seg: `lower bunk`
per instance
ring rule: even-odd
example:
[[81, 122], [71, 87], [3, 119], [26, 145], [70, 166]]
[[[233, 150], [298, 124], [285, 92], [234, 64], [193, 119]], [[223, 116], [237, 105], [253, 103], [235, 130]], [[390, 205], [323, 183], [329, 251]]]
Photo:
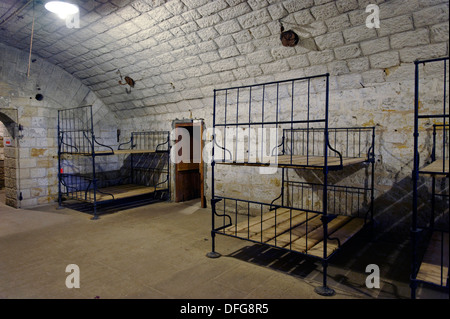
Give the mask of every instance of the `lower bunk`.
[[431, 284], [436, 286], [449, 288], [449, 233], [444, 231], [434, 230], [432, 233], [417, 274], [416, 279], [417, 281]]
[[[214, 233], [243, 239], [324, 259], [331, 257], [340, 247], [372, 221], [372, 217], [370, 204], [358, 198], [349, 205], [350, 201], [345, 199], [341, 202], [349, 207], [353, 207], [355, 202], [360, 206], [358, 212], [344, 212], [342, 207], [331, 206], [332, 213], [324, 214], [316, 204], [309, 200], [304, 201], [309, 203], [310, 209], [290, 207], [225, 197], [217, 196], [213, 199]], [[360, 188], [359, 196], [365, 195]], [[353, 191], [351, 198], [357, 195]], [[325, 243], [324, 238], [326, 238], [326, 253], [325, 250]]]
[[146, 183], [140, 184], [125, 181], [124, 179], [120, 184], [117, 180], [95, 180], [91, 177], [79, 175], [65, 174], [60, 174], [60, 185], [61, 189], [59, 199], [59, 207], [63, 208], [63, 202], [72, 201], [80, 202], [90, 207], [89, 211], [93, 214], [93, 219], [98, 219], [98, 206], [112, 205], [119, 203], [127, 202], [131, 204], [140, 201], [147, 200], [157, 201], [170, 199], [170, 192], [168, 179], [163, 179], [159, 182], [151, 184]]
[[324, 257], [328, 258], [346, 242], [363, 228], [365, 224], [363, 218], [355, 218], [339, 215], [327, 216], [329, 219], [327, 225], [327, 250], [325, 254], [324, 249], [324, 227], [322, 219], [322, 214], [287, 208], [279, 208], [271, 211], [260, 216], [248, 218], [248, 220], [229, 226], [219, 231], [219, 233], [257, 242], [280, 248], [285, 249], [320, 258]]
[[[326, 271], [329, 261], [347, 242], [373, 224], [373, 193], [369, 188], [328, 185], [326, 191], [328, 195], [325, 208], [322, 201], [325, 197], [318, 189], [323, 189], [324, 185], [295, 182], [296, 192], [289, 190], [290, 194], [302, 199], [290, 200], [286, 199], [279, 205], [233, 198], [220, 196], [215, 196], [212, 200], [212, 251], [206, 255], [213, 258], [221, 255], [215, 251], [215, 235], [223, 235], [273, 247], [301, 254], [321, 261], [323, 266], [323, 287], [316, 287], [316, 292], [322, 295], [334, 295], [334, 290], [326, 286]], [[292, 182], [288, 182], [285, 186], [289, 186]]]
[[[95, 201], [98, 202], [128, 198], [137, 196], [153, 194], [165, 190], [165, 188], [159, 187], [141, 185], [133, 184], [121, 184], [123, 185], [118, 185], [100, 188], [95, 191]], [[90, 189], [86, 198], [87, 200], [92, 203], [94, 202], [94, 190]]]

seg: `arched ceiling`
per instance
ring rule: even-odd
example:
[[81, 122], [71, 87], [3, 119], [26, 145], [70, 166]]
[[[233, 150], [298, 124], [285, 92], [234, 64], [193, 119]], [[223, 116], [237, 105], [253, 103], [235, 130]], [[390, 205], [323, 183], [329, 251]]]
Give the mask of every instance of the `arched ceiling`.
[[[66, 22], [44, 8], [44, 0], [1, 0], [0, 5], [0, 42], [29, 52], [32, 37], [32, 53], [56, 65], [78, 78], [98, 95], [107, 106], [120, 117], [128, 117], [169, 112], [167, 105], [211, 96], [214, 88], [222, 84], [268, 74], [290, 70], [290, 62], [286, 58], [306, 51], [301, 47], [292, 48], [282, 47], [280, 41], [280, 20], [296, 23], [294, 13], [313, 4], [313, 1], [235, 0], [111, 0], [72, 0], [80, 6], [79, 28], [67, 26]], [[135, 86], [120, 85], [121, 75], [123, 84], [127, 75], [135, 81]], [[265, 68], [261, 68], [261, 63], [268, 63]]]

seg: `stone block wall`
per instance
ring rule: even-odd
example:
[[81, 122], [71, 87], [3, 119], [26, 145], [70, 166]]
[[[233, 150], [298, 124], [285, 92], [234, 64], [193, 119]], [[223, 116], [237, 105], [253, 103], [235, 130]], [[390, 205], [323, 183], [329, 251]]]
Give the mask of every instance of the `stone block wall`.
[[3, 189], [5, 186], [5, 181], [4, 162], [4, 138], [6, 129], [4, 125], [1, 122], [0, 124], [0, 189]]
[[[26, 77], [27, 53], [0, 45], [0, 107], [18, 109], [18, 122], [24, 126], [23, 137], [19, 138], [20, 180], [24, 206], [48, 201], [55, 195], [56, 161], [56, 109], [88, 103], [94, 105], [97, 136], [114, 145], [116, 141], [116, 130], [121, 129], [121, 142], [127, 141], [131, 131], [152, 130], [171, 130], [175, 120], [203, 119], [206, 128], [212, 128], [213, 98], [214, 89], [330, 73], [330, 126], [376, 126], [376, 216], [382, 230], [395, 232], [398, 226], [407, 232], [408, 215], [411, 210], [411, 188], [414, 81], [414, 60], [449, 56], [449, 32], [448, 28], [449, 2], [442, 0], [337, 0], [310, 0], [306, 1], [286, 0], [263, 1], [219, 0], [173, 0], [159, 2], [152, 10], [141, 1], [112, 15], [108, 20], [115, 28], [92, 24], [87, 27], [86, 37], [102, 32], [131, 40], [132, 46], [108, 53], [103, 64], [94, 67], [90, 61], [70, 68], [74, 76], [39, 58], [32, 65], [30, 78]], [[266, 200], [278, 195], [279, 175], [255, 175], [249, 167], [242, 172], [249, 178], [236, 180], [240, 174], [230, 170], [218, 171], [218, 189], [235, 194], [245, 193], [253, 200]], [[113, 89], [107, 87], [110, 73], [115, 73], [117, 59], [128, 59], [131, 71], [143, 70], [146, 75], [125, 101], [118, 99]], [[437, 84], [438, 70], [426, 65], [423, 69], [424, 96], [421, 101], [423, 108], [431, 108], [440, 103], [441, 93]], [[280, 40], [280, 22], [300, 36], [299, 44], [294, 47], [282, 47]], [[365, 21], [369, 15], [365, 8], [370, 4], [378, 4], [380, 28], [368, 28]], [[210, 197], [210, 166], [205, 164], [206, 197]], [[96, 42], [97, 37], [83, 40], [97, 52], [105, 43]], [[95, 94], [77, 78], [90, 82]], [[429, 155], [429, 149], [421, 149], [423, 159]], [[38, 93], [45, 95], [41, 102], [33, 97]], [[152, 56], [143, 53], [146, 48], [152, 48]], [[135, 49], [139, 51], [139, 55], [127, 57]], [[85, 52], [85, 45], [77, 49]]]
[[[183, 119], [203, 119], [207, 128], [212, 126], [213, 96], [214, 89], [320, 74], [330, 72], [330, 127], [347, 126], [376, 126], [376, 152], [376, 217], [382, 230], [395, 232], [400, 228], [405, 235], [408, 231], [408, 219], [411, 209], [411, 175], [413, 159], [414, 60], [449, 56], [448, 1], [393, 0], [389, 1], [344, 0], [338, 1], [288, 1], [241, 1], [230, 7], [223, 1], [206, 2], [188, 1], [193, 15], [209, 10], [210, 14], [195, 22], [189, 22], [191, 32], [200, 40], [188, 48], [199, 51], [197, 65], [193, 66], [181, 58], [174, 61], [176, 72], [162, 72], [161, 76], [170, 77], [175, 88], [184, 87], [179, 102], [174, 91], [172, 102], [157, 103], [169, 94], [143, 101], [148, 107], [137, 116], [122, 121], [124, 130], [171, 129], [172, 121]], [[227, 167], [225, 171], [217, 169], [218, 189], [233, 194], [248, 194], [251, 199], [260, 200], [277, 196], [279, 191], [271, 185], [279, 183], [279, 176], [258, 176], [248, 168], [244, 168], [247, 178], [243, 181], [239, 172], [234, 172]], [[430, 65], [423, 69], [424, 100], [429, 108], [436, 107], [442, 97], [437, 81], [438, 72]], [[300, 35], [300, 43], [295, 47], [282, 47], [279, 38], [279, 25], [276, 16], [282, 21], [286, 29], [292, 29]], [[368, 4], [377, 4], [379, 9], [380, 28], [368, 28], [365, 23], [369, 13], [365, 11]], [[206, 169], [206, 195], [210, 194], [210, 173]], [[424, 159], [430, 155], [422, 149]], [[182, 74], [182, 79], [175, 79], [176, 74]], [[194, 68], [197, 73], [191, 74]]]
[[[29, 207], [54, 202], [57, 198], [58, 187], [57, 182], [58, 173], [57, 140], [57, 123], [58, 109], [76, 107], [82, 105], [92, 105], [96, 137], [99, 141], [108, 143], [116, 136], [117, 120], [96, 95], [80, 81], [57, 66], [53, 65], [38, 57], [34, 57], [29, 78], [27, 74], [28, 54], [24, 52], [4, 45], [0, 45], [0, 115], [12, 110], [17, 114], [13, 121], [16, 126], [13, 140], [16, 147], [12, 148], [5, 148], [5, 168], [7, 204], [16, 207]], [[36, 99], [36, 94], [42, 94], [43, 100]], [[20, 132], [18, 129], [19, 124], [24, 128]], [[7, 173], [7, 167], [15, 168]]]
[[13, 109], [9, 109], [1, 109], [0, 118], [3, 124], [3, 134], [5, 145], [8, 140], [7, 146], [3, 149], [4, 166], [3, 169], [4, 173], [5, 199], [5, 203], [10, 206], [17, 207], [18, 199], [18, 193], [17, 186], [18, 180], [17, 171], [17, 145], [14, 137], [16, 125], [15, 124], [17, 120], [17, 110]]

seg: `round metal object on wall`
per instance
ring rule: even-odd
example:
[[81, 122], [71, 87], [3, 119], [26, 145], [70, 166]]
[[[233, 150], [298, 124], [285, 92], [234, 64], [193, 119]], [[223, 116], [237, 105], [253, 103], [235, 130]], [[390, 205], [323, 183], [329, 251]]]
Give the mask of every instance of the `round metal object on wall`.
[[280, 36], [280, 40], [281, 40], [283, 46], [290, 47], [292, 47], [298, 44], [299, 40], [299, 36], [293, 31], [291, 30], [287, 30], [289, 31], [283, 31]]
[[128, 85], [132, 87], [134, 87], [135, 83], [135, 82], [131, 77], [127, 76], [125, 76], [125, 80]]

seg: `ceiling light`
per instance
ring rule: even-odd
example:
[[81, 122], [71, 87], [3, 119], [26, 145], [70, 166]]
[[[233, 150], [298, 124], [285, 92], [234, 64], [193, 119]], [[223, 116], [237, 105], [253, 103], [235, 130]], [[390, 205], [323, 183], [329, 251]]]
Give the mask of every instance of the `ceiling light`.
[[79, 12], [79, 10], [78, 6], [71, 3], [66, 2], [62, 1], [50, 1], [45, 4], [45, 8], [49, 11], [54, 13], [58, 15], [61, 19], [65, 19], [69, 16], [73, 15]]

